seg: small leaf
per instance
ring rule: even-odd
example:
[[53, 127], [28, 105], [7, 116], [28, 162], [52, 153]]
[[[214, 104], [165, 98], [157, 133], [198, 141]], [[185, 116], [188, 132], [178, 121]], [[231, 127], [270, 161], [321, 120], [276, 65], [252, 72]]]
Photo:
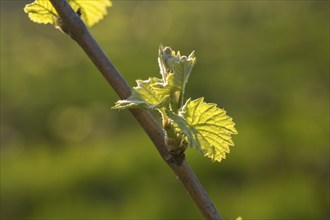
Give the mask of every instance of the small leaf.
[[169, 101], [170, 87], [167, 83], [165, 83], [160, 79], [154, 77], [147, 80], [137, 80], [137, 86], [133, 88], [131, 96], [126, 100], [118, 100], [113, 108], [116, 109], [135, 108], [140, 107], [150, 109], [160, 108], [161, 106]]
[[[68, 0], [68, 2], [75, 12], [76, 11], [80, 10], [82, 19], [88, 27], [90, 27], [102, 20], [107, 13], [107, 7], [111, 7], [112, 3], [108, 0]], [[58, 26], [57, 21], [59, 18], [58, 14], [53, 6], [49, 0], [35, 0], [32, 4], [27, 4], [24, 8], [24, 12], [28, 14], [28, 16], [33, 22], [45, 24], [51, 24], [56, 27]]]
[[194, 51], [188, 56], [181, 56], [180, 52], [175, 53], [175, 51], [168, 47], [163, 48], [161, 45], [159, 49], [158, 60], [159, 65], [161, 76], [162, 74], [163, 79], [169, 74], [173, 74], [174, 78], [173, 79], [173, 92], [178, 91], [178, 98], [173, 104], [174, 109], [180, 109], [183, 104], [185, 88], [186, 85], [191, 72], [196, 62], [196, 57], [195, 59]]
[[164, 78], [167, 74], [172, 73], [173, 73], [174, 77], [174, 86], [178, 89], [176, 90], [181, 91], [185, 89], [185, 86], [187, 82], [191, 72], [196, 62], [196, 57], [195, 59], [194, 50], [188, 57], [184, 56], [181, 56], [180, 52], [178, 51], [175, 55], [175, 51], [168, 47], [163, 48], [161, 45], [159, 49], [158, 61], [161, 74], [164, 80]]
[[174, 85], [180, 90], [184, 91], [187, 82], [191, 72], [196, 62], [196, 59], [194, 55], [194, 50], [188, 57], [188, 58], [185, 56], [180, 56], [179, 62], [175, 62], [173, 66], [173, 70], [175, 78], [174, 81]]
[[196, 148], [213, 161], [220, 161], [226, 158], [226, 153], [230, 152], [229, 146], [233, 146], [234, 144], [230, 136], [237, 133], [231, 117], [227, 116], [225, 110], [219, 108], [214, 104], [205, 103], [202, 98], [200, 98], [192, 101], [189, 99], [180, 111], [178, 115], [169, 111], [166, 112], [176, 125], [181, 132], [187, 137], [188, 144], [192, 147]]

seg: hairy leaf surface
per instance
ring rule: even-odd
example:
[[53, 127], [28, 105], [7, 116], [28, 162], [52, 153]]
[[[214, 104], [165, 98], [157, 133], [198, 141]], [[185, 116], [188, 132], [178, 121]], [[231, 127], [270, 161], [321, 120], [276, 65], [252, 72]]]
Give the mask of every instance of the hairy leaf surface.
[[177, 90], [184, 91], [185, 89], [185, 87], [191, 72], [196, 62], [196, 59], [194, 55], [194, 50], [189, 56], [189, 57], [184, 56], [180, 56], [180, 55], [179, 51], [178, 53], [180, 57], [179, 62], [174, 62], [173, 65], [173, 70], [175, 78], [174, 79], [174, 85], [179, 89]]
[[169, 99], [171, 86], [162, 80], [155, 77], [144, 80], [137, 80], [137, 86], [132, 89], [132, 94], [129, 98], [125, 100], [118, 100], [113, 108], [118, 109], [133, 108], [140, 107], [150, 109], [161, 108], [162, 104], [166, 104]]
[[[183, 97], [186, 85], [191, 72], [196, 62], [196, 57], [195, 59], [194, 50], [188, 57], [186, 56], [181, 56], [180, 52], [179, 50], [176, 54], [175, 51], [168, 47], [162, 48], [164, 47], [160, 46], [159, 51], [158, 58], [158, 62], [160, 70], [161, 76], [162, 74], [163, 79], [169, 74], [173, 74], [174, 78], [173, 79], [173, 90], [179, 91], [180, 93], [180, 99], [183, 100]], [[183, 103], [179, 103], [180, 105]]]

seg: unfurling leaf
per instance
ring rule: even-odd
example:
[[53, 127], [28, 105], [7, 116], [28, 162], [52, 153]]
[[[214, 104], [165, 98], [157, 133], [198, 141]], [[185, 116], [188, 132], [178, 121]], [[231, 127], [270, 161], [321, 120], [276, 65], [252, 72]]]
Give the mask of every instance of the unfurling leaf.
[[168, 47], [164, 47], [160, 46], [159, 50], [158, 61], [159, 66], [161, 75], [162, 75], [163, 79], [169, 74], [173, 74], [174, 78], [173, 77], [173, 82], [174, 90], [179, 91], [179, 98], [177, 101], [177, 108], [181, 107], [183, 103], [185, 87], [188, 81], [191, 72], [196, 62], [196, 57], [195, 59], [194, 51], [188, 56], [181, 56], [180, 51], [176, 53], [172, 49]]
[[164, 82], [160, 79], [154, 77], [147, 80], [137, 80], [137, 86], [132, 89], [132, 94], [129, 98], [125, 100], [118, 100], [113, 108], [116, 109], [135, 108], [140, 107], [148, 109], [154, 109], [161, 106], [166, 103], [169, 99], [171, 86]]
[[[68, 2], [75, 12], [79, 11], [81, 15], [82, 20], [85, 22], [88, 27], [90, 27], [102, 20], [107, 13], [107, 7], [111, 7], [112, 5], [111, 1], [107, 0], [68, 0]], [[35, 0], [32, 4], [27, 4], [24, 8], [24, 12], [27, 13], [29, 18], [34, 22], [44, 24], [51, 24], [58, 28], [59, 26], [58, 22], [60, 18], [58, 14], [53, 6], [49, 0]]]
[[229, 146], [233, 146], [234, 144], [230, 136], [237, 133], [232, 118], [226, 115], [226, 111], [217, 107], [216, 104], [205, 103], [202, 98], [200, 98], [192, 101], [189, 99], [179, 112], [178, 114], [168, 111], [167, 112], [168, 116], [173, 120], [179, 130], [186, 136], [189, 146], [194, 147], [201, 151], [206, 156], [210, 158], [214, 161], [220, 161], [226, 158], [226, 153], [230, 152]]

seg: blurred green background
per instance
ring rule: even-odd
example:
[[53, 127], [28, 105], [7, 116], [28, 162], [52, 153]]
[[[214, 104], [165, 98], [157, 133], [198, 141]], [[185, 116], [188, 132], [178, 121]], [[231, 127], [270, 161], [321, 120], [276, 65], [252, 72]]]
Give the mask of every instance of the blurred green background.
[[[193, 149], [187, 149], [187, 159], [219, 210], [226, 219], [234, 219], [238, 216], [248, 219], [329, 219], [329, 1], [114, 1], [106, 19], [91, 29], [92, 33], [124, 77], [131, 85], [135, 85], [135, 79], [144, 79], [158, 74], [157, 51], [160, 44], [168, 45], [184, 54], [196, 50], [197, 62], [190, 78], [187, 89], [187, 96], [194, 98], [205, 96], [207, 102], [217, 103], [233, 117], [239, 134], [233, 137], [235, 144], [226, 160], [220, 163], [212, 163]], [[118, 98], [80, 48], [68, 37], [48, 25], [40, 25], [30, 22], [23, 12], [23, 6], [31, 1], [1, 1], [1, 219], [198, 219], [202, 217], [173, 173], [162, 160], [150, 141], [128, 111], [115, 111], [110, 108]]]

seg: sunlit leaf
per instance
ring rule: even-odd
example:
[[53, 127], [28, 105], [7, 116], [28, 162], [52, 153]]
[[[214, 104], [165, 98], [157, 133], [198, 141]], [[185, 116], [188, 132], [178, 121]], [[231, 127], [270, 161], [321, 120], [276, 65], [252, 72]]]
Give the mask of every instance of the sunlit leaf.
[[173, 70], [175, 78], [174, 79], [174, 85], [183, 92], [185, 89], [185, 87], [191, 72], [196, 62], [196, 59], [194, 55], [194, 50], [188, 57], [184, 56], [180, 56], [179, 51], [178, 53], [180, 57], [179, 62], [174, 62], [173, 65]]
[[181, 56], [180, 52], [175, 53], [175, 51], [168, 47], [163, 48], [165, 47], [160, 46], [159, 50], [158, 61], [159, 66], [161, 75], [162, 75], [164, 79], [168, 74], [173, 73], [174, 77], [173, 81], [174, 79], [173, 85], [175, 88], [175, 90], [180, 91], [181, 95], [181, 99], [183, 99], [183, 96], [185, 88], [187, 82], [191, 72], [196, 62], [196, 57], [195, 59], [194, 50], [188, 57], [186, 56]]
[[171, 111], [167, 111], [168, 116], [171, 118], [178, 128], [187, 138], [188, 144], [192, 147], [196, 148], [213, 161], [220, 161], [226, 158], [226, 153], [230, 152], [229, 146], [233, 146], [234, 144], [230, 135], [237, 134], [232, 118], [226, 115], [226, 111], [217, 107], [216, 104], [205, 103], [202, 98], [200, 98], [192, 101], [189, 99], [177, 115]]
[[157, 107], [160, 108], [161, 105], [166, 103], [169, 99], [170, 87], [160, 79], [154, 77], [147, 80], [137, 80], [137, 86], [132, 89], [132, 94], [129, 98], [125, 100], [118, 100], [113, 108], [118, 109], [133, 108], [140, 107], [149, 109], [153, 109]]
[[81, 12], [81, 17], [88, 27], [90, 27], [102, 20], [107, 14], [107, 7], [111, 7], [112, 3], [108, 0], [68, 0], [69, 4], [70, 4], [74, 11], [78, 11], [79, 8]]
[[[108, 0], [68, 0], [69, 5], [70, 4], [74, 11], [78, 12], [78, 10], [80, 11], [82, 20], [86, 23], [86, 25], [90, 27], [102, 20], [107, 13], [107, 7], [111, 7], [112, 3]], [[57, 21], [59, 18], [58, 14], [53, 6], [49, 0], [35, 0], [33, 3], [29, 4], [24, 7], [24, 12], [28, 14], [28, 16], [32, 21], [37, 23], [57, 25]]]
[[24, 12], [28, 14], [28, 16], [33, 22], [45, 24], [52, 24], [54, 25], [56, 20], [58, 17], [58, 15], [55, 9], [49, 0], [35, 0], [32, 4], [27, 4], [24, 8]]

